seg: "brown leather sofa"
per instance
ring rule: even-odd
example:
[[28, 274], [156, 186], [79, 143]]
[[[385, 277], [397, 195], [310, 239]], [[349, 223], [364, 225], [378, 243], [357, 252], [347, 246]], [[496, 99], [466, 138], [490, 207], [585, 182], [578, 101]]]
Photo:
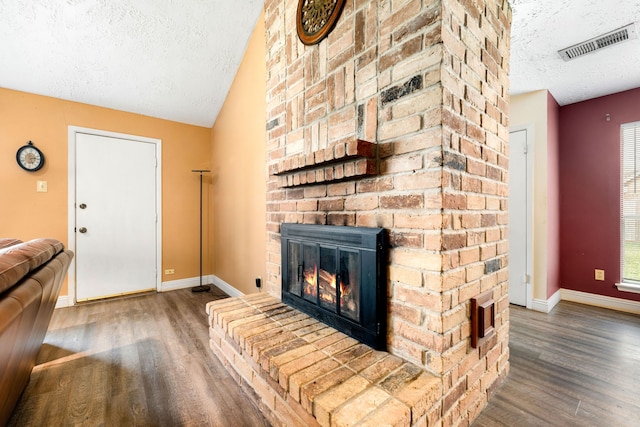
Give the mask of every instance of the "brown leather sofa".
[[19, 398], [27, 384], [52, 316], [61, 287], [73, 256], [72, 252], [65, 249], [62, 243], [54, 239], [45, 238], [32, 240], [25, 243], [15, 239], [0, 239], [0, 426], [6, 425]]

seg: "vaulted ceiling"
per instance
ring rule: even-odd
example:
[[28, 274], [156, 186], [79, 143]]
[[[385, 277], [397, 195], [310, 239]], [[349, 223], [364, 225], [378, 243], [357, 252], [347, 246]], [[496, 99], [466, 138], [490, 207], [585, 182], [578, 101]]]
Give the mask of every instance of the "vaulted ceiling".
[[[263, 5], [262, 0], [66, 0], [0, 0], [0, 87], [18, 90], [207, 127], [212, 126], [225, 99]], [[561, 105], [572, 103], [640, 86], [640, 37], [564, 63], [557, 50], [640, 20], [640, 2], [633, 0], [604, 1], [600, 0], [510, 0], [513, 8], [511, 75], [511, 91], [512, 95], [548, 88]]]
[[248, 41], [264, 4], [264, 0], [0, 0], [0, 87], [44, 95], [196, 125], [211, 127], [224, 101], [244, 53]]

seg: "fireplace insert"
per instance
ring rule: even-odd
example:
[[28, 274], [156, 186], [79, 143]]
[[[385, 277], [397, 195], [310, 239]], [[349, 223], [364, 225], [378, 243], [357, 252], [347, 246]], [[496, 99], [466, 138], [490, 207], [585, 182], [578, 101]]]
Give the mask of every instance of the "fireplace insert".
[[359, 227], [295, 224], [286, 223], [281, 225], [282, 251], [282, 301], [378, 350], [385, 350], [386, 344], [386, 234], [384, 229]]

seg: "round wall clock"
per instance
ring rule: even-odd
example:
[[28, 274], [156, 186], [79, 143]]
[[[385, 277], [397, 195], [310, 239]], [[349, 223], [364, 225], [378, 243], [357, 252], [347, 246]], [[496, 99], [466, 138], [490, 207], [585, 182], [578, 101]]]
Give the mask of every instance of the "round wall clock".
[[45, 160], [44, 155], [30, 140], [28, 144], [23, 146], [18, 149], [16, 156], [16, 160], [20, 167], [27, 171], [32, 172], [36, 171], [42, 168]]
[[344, 6], [345, 0], [299, 0], [297, 15], [297, 32], [300, 39], [305, 45], [312, 45], [320, 42], [332, 30], [336, 23]]

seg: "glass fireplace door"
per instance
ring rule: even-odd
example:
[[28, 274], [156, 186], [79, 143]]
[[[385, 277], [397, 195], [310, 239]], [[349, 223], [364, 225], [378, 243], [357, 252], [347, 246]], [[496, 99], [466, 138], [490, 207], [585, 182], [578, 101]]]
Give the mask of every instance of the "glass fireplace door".
[[312, 244], [302, 244], [303, 253], [302, 258], [302, 263], [299, 267], [301, 274], [303, 285], [303, 298], [307, 299], [317, 305], [318, 293], [317, 285], [318, 279], [318, 270], [317, 266], [318, 262], [318, 245]]
[[341, 315], [359, 322], [360, 300], [360, 255], [358, 251], [339, 250], [339, 281], [340, 305], [339, 309]]
[[301, 244], [299, 242], [289, 241], [287, 247], [288, 264], [287, 266], [288, 278], [287, 288], [288, 292], [297, 296], [301, 296], [302, 284], [303, 281], [301, 268], [302, 264]]
[[320, 247], [320, 263], [318, 276], [319, 296], [319, 302], [321, 307], [337, 313], [337, 298], [338, 298], [336, 286], [336, 247]]
[[282, 267], [282, 301], [304, 312], [318, 320], [377, 349], [384, 349], [386, 345], [386, 273], [385, 266], [387, 241], [385, 231], [380, 229], [357, 227], [283, 223], [281, 227]]

